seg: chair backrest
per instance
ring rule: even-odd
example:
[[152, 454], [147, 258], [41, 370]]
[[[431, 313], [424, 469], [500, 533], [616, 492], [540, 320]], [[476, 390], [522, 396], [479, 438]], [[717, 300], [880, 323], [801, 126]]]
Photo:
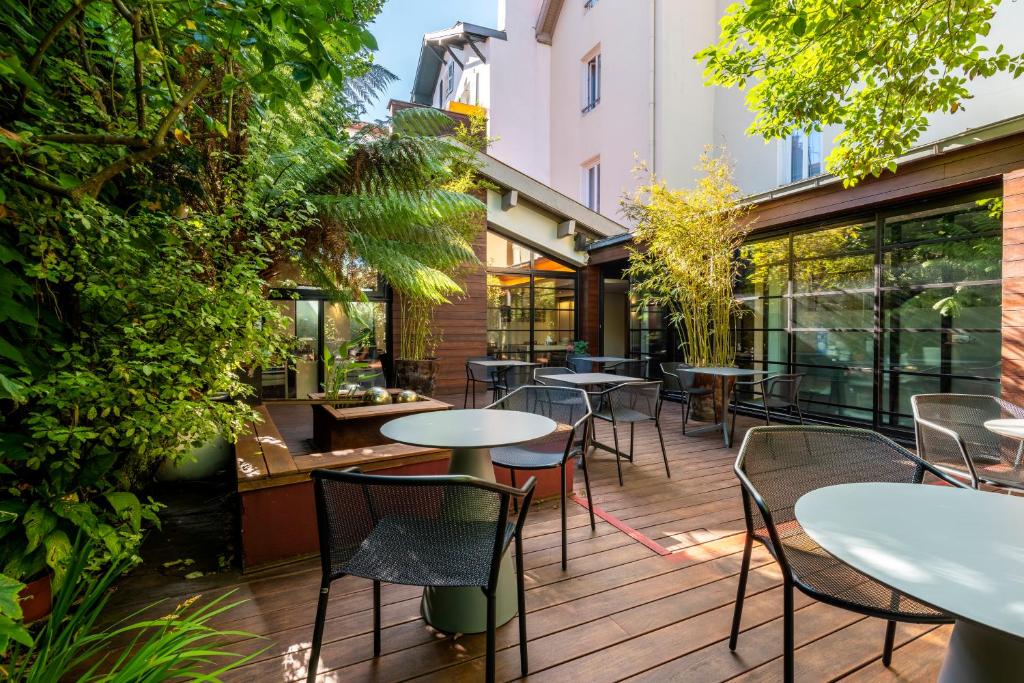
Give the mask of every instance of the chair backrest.
[[538, 450], [548, 446], [561, 449], [565, 457], [581, 449], [585, 440], [591, 409], [586, 391], [575, 387], [534, 385], [521, 387], [490, 405], [488, 409], [521, 411], [544, 416], [568, 428], [559, 430], [539, 439], [529, 442], [529, 448]]
[[642, 379], [646, 378], [647, 374], [648, 362], [643, 360], [626, 360], [606, 366], [605, 371], [612, 374]]
[[640, 413], [652, 419], [657, 418], [660, 409], [662, 385], [660, 381], [637, 381], [618, 384], [600, 394], [602, 405], [607, 411], [610, 407], [610, 412], [614, 419], [616, 411], [626, 409]]
[[678, 362], [664, 362], [660, 364], [660, 368], [662, 375], [663, 389], [667, 392], [680, 392], [682, 388], [681, 382], [676, 370], [681, 366], [686, 364]]
[[496, 360], [495, 356], [484, 356], [482, 357], [471, 357], [466, 360], [466, 367], [467, 377], [476, 381], [481, 381], [483, 382], [495, 380], [495, 370], [492, 368], [476, 364], [472, 361], [491, 360]]
[[575, 374], [575, 371], [569, 367], [548, 366], [534, 368], [533, 373], [534, 380], [537, 384], [551, 386], [573, 386], [555, 380], [549, 379], [549, 377], [562, 374]]
[[[513, 520], [520, 528], [532, 494], [533, 483], [528, 481], [521, 491], [462, 475], [434, 476], [385, 476], [365, 474], [352, 470], [318, 470], [312, 472], [323, 573], [332, 579], [348, 574], [387, 582], [399, 566], [407, 577], [409, 565], [414, 564], [424, 571], [417, 585], [441, 585], [432, 577], [452, 574], [445, 567], [460, 566], [459, 574], [471, 582], [462, 585], [486, 586], [496, 577], [501, 557], [508, 543], [507, 524]], [[381, 557], [379, 553], [361, 553], [370, 536], [407, 535], [412, 532], [427, 537], [411, 564], [407, 553], [397, 552], [394, 557]], [[466, 551], [466, 538], [470, 535], [476, 539], [493, 539], [493, 552], [486, 556]], [[509, 503], [512, 498], [523, 498], [519, 519], [510, 518]], [[404, 548], [399, 537], [393, 547]]]
[[875, 432], [863, 429], [817, 426], [771, 426], [750, 428], [747, 432], [734, 467], [744, 489], [744, 504], [749, 532], [759, 527], [766, 527], [780, 562], [788, 570], [776, 527], [797, 523], [793, 507], [799, 498], [810, 491], [836, 484], [870, 482], [920, 483], [926, 471], [949, 482], [953, 480], [891, 440]]
[[567, 362], [569, 366], [574, 372], [581, 373], [588, 373], [594, 371], [594, 363], [588, 359], [570, 355], [567, 358]]
[[780, 399], [792, 405], [797, 405], [799, 398], [799, 389], [804, 376], [803, 374], [779, 374], [768, 377], [764, 381], [763, 390], [765, 399]]
[[[914, 415], [918, 454], [928, 461], [961, 470], [972, 469], [965, 457], [976, 463], [1013, 462], [1017, 459], [1019, 442], [997, 435], [984, 427], [984, 422], [992, 419], [1009, 418], [1024, 419], [1024, 408], [990, 395], [956, 394], [920, 394], [912, 396], [911, 403]], [[955, 432], [955, 437], [942, 431]], [[941, 429], [931, 429], [932, 424]]]
[[508, 391], [512, 391], [519, 387], [529, 385], [533, 383], [533, 366], [510, 366], [499, 373], [499, 379]]
[[687, 391], [695, 387], [695, 385], [697, 374], [692, 372], [687, 372], [686, 369], [695, 367], [693, 365], [686, 363], [680, 363], [676, 366], [675, 373], [683, 391]]

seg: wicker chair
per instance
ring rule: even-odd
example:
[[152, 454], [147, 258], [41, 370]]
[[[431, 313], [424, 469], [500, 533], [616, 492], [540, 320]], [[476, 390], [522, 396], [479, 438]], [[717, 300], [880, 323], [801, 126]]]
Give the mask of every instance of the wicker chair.
[[[495, 668], [495, 603], [501, 558], [514, 540], [518, 594], [520, 661], [524, 678], [528, 673], [525, 599], [521, 533], [536, 481], [531, 477], [520, 490], [466, 476], [384, 476], [363, 474], [354, 468], [342, 471], [321, 469], [312, 471], [322, 567], [322, 573], [307, 680], [312, 683], [316, 677], [331, 583], [347, 574], [373, 580], [374, 623], [373, 636], [374, 657], [381, 654], [380, 583], [441, 587], [479, 587], [485, 595], [487, 607], [487, 634], [486, 681], [493, 681]], [[510, 501], [520, 500], [518, 515], [510, 515]]]
[[[701, 387], [696, 385], [697, 374], [685, 370], [695, 367], [686, 363], [678, 363], [675, 370], [683, 396], [683, 409], [682, 434], [686, 435], [686, 427], [692, 407], [692, 400], [696, 397], [713, 395], [714, 387], [710, 386]], [[719, 407], [717, 402], [712, 400], [715, 420], [719, 420]]]
[[660, 423], [661, 401], [661, 381], [619, 383], [608, 389], [592, 395], [593, 418], [611, 422], [619, 485], [623, 485], [621, 466], [621, 452], [619, 447], [618, 428], [620, 424], [628, 424], [630, 428], [630, 444], [628, 460], [633, 463], [635, 424], [645, 422], [654, 422], [659, 439], [667, 477], [671, 476]]
[[925, 471], [954, 484], [951, 478], [882, 435], [867, 430], [833, 427], [776, 426], [751, 428], [747, 433], [734, 468], [741, 484], [747, 531], [729, 645], [731, 651], [736, 649], [753, 541], [761, 542], [777, 561], [783, 574], [784, 626], [784, 681], [794, 680], [793, 586], [816, 600], [861, 614], [887, 620], [882, 661], [886, 666], [890, 664], [896, 623], [951, 623], [953, 618], [881, 584], [830, 555], [805, 534], [793, 511], [798, 498], [810, 491], [834, 484], [868, 482], [921, 483]]
[[1009, 490], [1024, 490], [1024, 466], [1021, 442], [998, 435], [984, 428], [984, 422], [992, 419], [1009, 418], [1024, 419], [1024, 408], [989, 395], [951, 394], [923, 394], [912, 396], [911, 402], [914, 415], [917, 451], [921, 457], [976, 488], [983, 484]]
[[764, 413], [766, 425], [770, 425], [771, 410], [788, 410], [794, 407], [800, 424], [804, 424], [799, 402], [799, 389], [805, 374], [778, 374], [751, 381], [735, 381], [733, 389], [733, 407], [734, 417], [731, 429], [730, 440], [735, 438], [735, 417], [739, 403], [738, 393], [741, 388], [758, 389], [760, 402]]
[[466, 408], [469, 401], [469, 397], [472, 389], [472, 407], [475, 408], [476, 384], [485, 384], [486, 391], [497, 392], [497, 376], [494, 369], [476, 364], [472, 361], [495, 360], [495, 356], [471, 357], [466, 362], [466, 379], [464, 397], [464, 408]]
[[[563, 571], [567, 566], [567, 546], [566, 463], [573, 457], [578, 457], [583, 473], [588, 504], [592, 501], [586, 455], [587, 431], [590, 424], [591, 411], [586, 392], [582, 389], [557, 386], [524, 386], [507, 395], [487, 408], [523, 411], [546, 416], [564, 427], [541, 439], [514, 446], [491, 448], [491, 457], [494, 464], [509, 469], [512, 483], [515, 487], [517, 470], [560, 469], [562, 554], [561, 559]], [[596, 529], [593, 507], [589, 505], [591, 529]]]
[[647, 375], [647, 370], [649, 365], [648, 361], [642, 360], [627, 360], [608, 365], [604, 370], [610, 374], [625, 376], [640, 379], [646, 379]]

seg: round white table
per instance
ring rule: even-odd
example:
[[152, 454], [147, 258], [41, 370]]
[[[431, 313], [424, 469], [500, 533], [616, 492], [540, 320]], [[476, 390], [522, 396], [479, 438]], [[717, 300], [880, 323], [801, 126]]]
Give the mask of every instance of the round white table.
[[[380, 429], [382, 435], [394, 441], [417, 446], [452, 449], [448, 474], [470, 475], [489, 482], [496, 482], [489, 449], [538, 439], [555, 431], [557, 423], [546, 417], [518, 411], [502, 410], [471, 409], [421, 413], [398, 418], [383, 425]], [[427, 587], [424, 591], [420, 612], [429, 624], [447, 633], [477, 633], [486, 631], [486, 599], [479, 588], [441, 588]], [[514, 570], [507, 552], [502, 561], [496, 596], [496, 624], [501, 625], [512, 619], [518, 610]]]
[[938, 680], [942, 682], [1020, 680], [1024, 675], [1024, 501], [1007, 495], [939, 486], [880, 483], [828, 486], [800, 497], [794, 513], [807, 534], [832, 555], [883, 584], [950, 614], [957, 619]]
[[993, 419], [983, 423], [985, 428], [990, 431], [1001, 436], [1024, 441], [1024, 419]]

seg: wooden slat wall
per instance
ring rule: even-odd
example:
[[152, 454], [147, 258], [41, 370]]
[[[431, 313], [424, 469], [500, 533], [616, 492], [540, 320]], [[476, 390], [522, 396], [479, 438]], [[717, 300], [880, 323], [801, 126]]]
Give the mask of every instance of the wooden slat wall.
[[580, 326], [580, 338], [588, 342], [590, 351], [596, 353], [601, 351], [600, 316], [600, 293], [602, 281], [601, 269], [594, 267], [587, 267], [581, 273], [580, 282], [581, 286], [577, 299], [577, 304], [580, 308], [579, 322]]
[[[482, 265], [469, 271], [462, 280], [465, 296], [435, 310], [432, 324], [443, 339], [438, 349], [439, 365], [437, 380], [437, 393], [450, 393], [462, 390], [465, 382], [465, 359], [486, 354], [487, 345], [486, 330], [486, 275]], [[394, 350], [396, 358], [402, 357], [399, 341], [402, 321], [400, 303], [397, 296], [393, 308], [393, 322]], [[474, 244], [474, 250], [482, 264], [486, 259], [486, 232], [483, 225]]]
[[1018, 404], [1024, 403], [1024, 168], [1006, 174], [1003, 179], [1004, 185], [1002, 309], [1002, 366], [1001, 391], [1005, 399]]

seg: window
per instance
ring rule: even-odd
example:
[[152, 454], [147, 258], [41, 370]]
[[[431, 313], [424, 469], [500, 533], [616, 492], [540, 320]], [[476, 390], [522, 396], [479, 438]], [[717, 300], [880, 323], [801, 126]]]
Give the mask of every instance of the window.
[[590, 9], [594, 7], [597, 3], [597, 0], [585, 0], [584, 4], [584, 8], [586, 9]]
[[600, 162], [595, 162], [583, 168], [581, 194], [581, 202], [588, 208], [596, 212], [600, 212]]
[[488, 354], [552, 365], [564, 365], [568, 348], [576, 337], [576, 271], [550, 258], [488, 230], [487, 237], [487, 324]]
[[480, 73], [478, 69], [473, 77], [475, 82], [474, 87], [474, 104], [478, 106], [480, 105]]
[[454, 92], [455, 84], [455, 66], [454, 61], [448, 63], [447, 70], [447, 94], [450, 96]]
[[584, 63], [584, 81], [583, 106], [582, 110], [584, 113], [593, 109], [600, 102], [601, 60], [601, 55], [597, 54]]
[[786, 170], [782, 175], [781, 182], [793, 182], [818, 175], [822, 172], [822, 150], [821, 133], [817, 131], [795, 131], [785, 142], [783, 148], [783, 155], [788, 163], [783, 163]]
[[914, 426], [909, 399], [915, 393], [953, 392], [998, 395], [1000, 374], [1001, 270], [1002, 247], [1000, 221], [977, 196], [892, 210], [854, 221], [798, 231], [745, 245], [741, 251], [741, 281], [735, 293], [744, 312], [737, 321], [737, 364], [771, 372], [804, 373], [800, 395], [802, 410], [836, 420], [864, 424], [907, 437]]

